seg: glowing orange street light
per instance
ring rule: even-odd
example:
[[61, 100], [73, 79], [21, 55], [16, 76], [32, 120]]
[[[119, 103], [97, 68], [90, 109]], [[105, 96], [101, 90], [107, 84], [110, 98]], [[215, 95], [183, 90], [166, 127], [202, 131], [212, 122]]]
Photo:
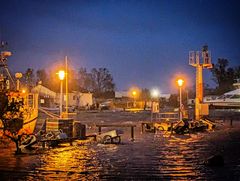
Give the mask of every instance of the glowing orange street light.
[[179, 87], [179, 96], [180, 94], [179, 99], [179, 118], [181, 122], [182, 119], [182, 93], [181, 89], [183, 85], [184, 81], [183, 79], [179, 79], [178, 78], [177, 83]]
[[177, 82], [179, 87], [183, 87], [182, 86], [184, 82], [184, 80], [180, 79], [178, 79]]
[[58, 75], [60, 80], [64, 80], [65, 76], [65, 71], [61, 70], [57, 73]]
[[137, 92], [135, 91], [133, 91], [132, 94], [134, 97], [136, 96]]
[[136, 102], [135, 98], [137, 94], [137, 92], [136, 91], [132, 91], [132, 93], [134, 101], [133, 107], [136, 107]]
[[62, 117], [62, 105], [63, 97], [62, 99], [63, 95], [63, 81], [65, 77], [65, 72], [62, 70], [61, 70], [57, 73], [61, 82], [60, 87], [60, 106], [59, 104], [60, 112], [60, 117]]

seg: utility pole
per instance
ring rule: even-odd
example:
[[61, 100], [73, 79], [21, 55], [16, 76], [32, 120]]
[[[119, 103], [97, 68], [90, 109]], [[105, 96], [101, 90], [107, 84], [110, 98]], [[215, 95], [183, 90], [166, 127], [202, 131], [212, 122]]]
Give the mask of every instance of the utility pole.
[[68, 119], [68, 60], [66, 55], [65, 58], [65, 67], [66, 71], [65, 69], [66, 75], [66, 116]]

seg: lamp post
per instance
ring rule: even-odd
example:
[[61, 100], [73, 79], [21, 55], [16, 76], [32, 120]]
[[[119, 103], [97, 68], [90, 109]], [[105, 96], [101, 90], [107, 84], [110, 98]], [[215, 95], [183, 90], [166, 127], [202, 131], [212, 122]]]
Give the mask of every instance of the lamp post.
[[182, 107], [182, 90], [181, 89], [183, 85], [184, 81], [183, 79], [178, 79], [177, 81], [179, 88], [179, 118], [181, 122], [182, 118], [182, 109], [181, 111]]
[[151, 102], [151, 122], [153, 119], [153, 113], [155, 113], [159, 112], [159, 100], [157, 100], [157, 102], [154, 101], [154, 99], [158, 99], [159, 97], [160, 94], [158, 89], [152, 89], [150, 93], [151, 93], [151, 99], [152, 97]]
[[135, 98], [137, 94], [136, 90], [135, 92], [134, 90], [132, 93], [134, 101], [133, 106], [135, 109], [136, 105]]
[[58, 74], [60, 81], [60, 107], [59, 105], [60, 109], [60, 117], [62, 117], [62, 110], [63, 102], [62, 104], [63, 98], [63, 81], [65, 77], [65, 72], [62, 70], [61, 70], [56, 74]]
[[22, 76], [22, 73], [16, 73], [15, 76], [17, 80], [17, 84], [16, 89], [18, 92], [20, 89], [20, 80], [18, 79], [22, 78], [23, 74]]

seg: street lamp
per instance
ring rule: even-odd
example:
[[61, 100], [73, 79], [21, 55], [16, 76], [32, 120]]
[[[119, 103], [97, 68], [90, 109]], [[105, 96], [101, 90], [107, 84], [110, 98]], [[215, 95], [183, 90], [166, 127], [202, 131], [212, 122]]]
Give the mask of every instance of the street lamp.
[[63, 98], [62, 99], [63, 95], [63, 81], [65, 77], [65, 72], [62, 70], [61, 70], [56, 74], [58, 74], [60, 81], [60, 107], [59, 105], [60, 109], [60, 117], [62, 117], [62, 106], [63, 102], [62, 104]]
[[160, 93], [159, 94], [159, 90], [157, 89], [152, 89], [151, 92], [151, 97], [154, 98], [158, 98]]
[[134, 101], [133, 107], [136, 107], [135, 98], [137, 94], [137, 92], [136, 91], [132, 91], [132, 93]]
[[158, 89], [152, 89], [150, 93], [151, 93], [151, 99], [152, 97], [151, 102], [151, 122], [153, 119], [153, 115], [154, 113], [158, 113], [159, 111], [159, 100], [157, 100], [159, 97], [160, 93]]
[[182, 118], [182, 110], [181, 112], [182, 106], [182, 90], [181, 89], [183, 85], [184, 81], [183, 79], [178, 79], [177, 81], [179, 88], [179, 118], [181, 122]]

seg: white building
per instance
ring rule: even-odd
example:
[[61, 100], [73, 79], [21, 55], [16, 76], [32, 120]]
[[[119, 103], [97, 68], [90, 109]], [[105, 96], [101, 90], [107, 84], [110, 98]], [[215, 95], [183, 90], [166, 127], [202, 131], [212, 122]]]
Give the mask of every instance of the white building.
[[118, 98], [129, 97], [129, 95], [128, 91], [115, 91], [115, 98]]
[[31, 90], [32, 93], [37, 93], [39, 96], [39, 103], [41, 107], [53, 107], [55, 106], [55, 102], [57, 95], [55, 92], [40, 84], [38, 85]]
[[[39, 95], [40, 100], [39, 102], [41, 107], [54, 107], [57, 105], [59, 105], [60, 99], [60, 93], [57, 93], [39, 84], [30, 91], [33, 93], [38, 93]], [[74, 92], [68, 93], [68, 106], [81, 107], [90, 106], [93, 104], [93, 100], [92, 93], [83, 93], [76, 91], [72, 91]], [[66, 95], [67, 94], [63, 93], [63, 105], [66, 105]]]
[[[92, 93], [83, 93], [76, 91], [72, 91], [74, 92], [68, 93], [68, 106], [81, 107], [91, 106], [93, 103], [93, 98]], [[59, 104], [60, 98], [60, 93], [57, 93], [56, 102], [58, 104]], [[66, 94], [63, 93], [63, 105], [66, 105]]]

